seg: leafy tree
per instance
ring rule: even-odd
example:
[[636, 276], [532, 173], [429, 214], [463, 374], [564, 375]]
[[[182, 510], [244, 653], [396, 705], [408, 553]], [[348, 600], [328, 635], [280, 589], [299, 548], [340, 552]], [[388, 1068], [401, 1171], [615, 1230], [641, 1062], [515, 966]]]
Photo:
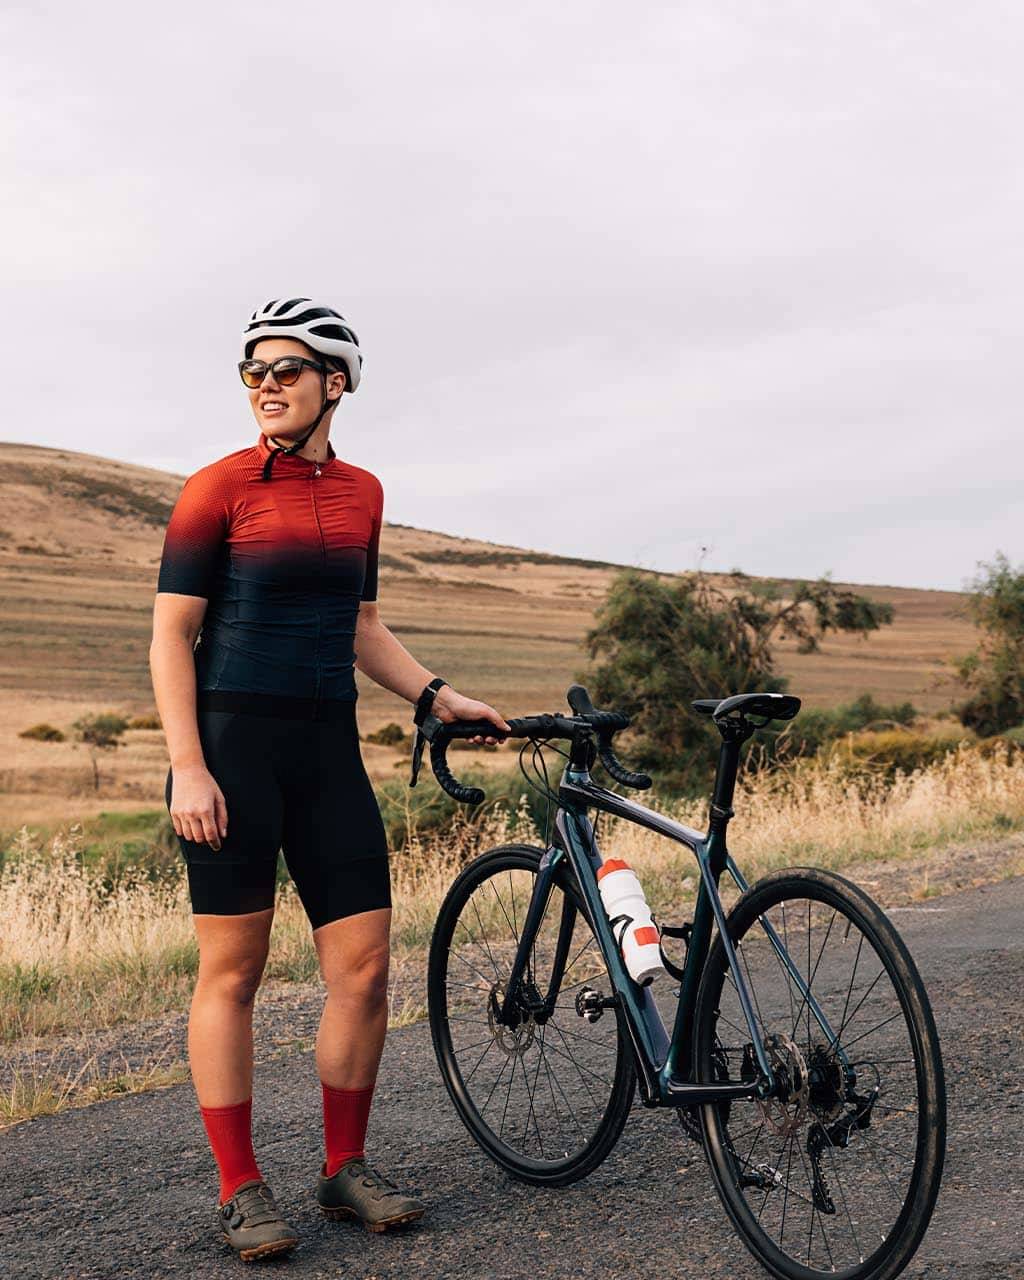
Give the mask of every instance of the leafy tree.
[[979, 645], [971, 652], [952, 661], [957, 674], [969, 693], [969, 698], [957, 709], [961, 722], [984, 736], [995, 734], [1024, 722], [1024, 568], [1014, 571], [1005, 555], [998, 551], [992, 563], [978, 562], [979, 572], [970, 584], [971, 593], [965, 611], [982, 633]]
[[684, 789], [707, 776], [709, 739], [718, 737], [707, 721], [694, 715], [689, 702], [698, 697], [722, 697], [741, 692], [782, 692], [789, 682], [774, 671], [773, 646], [783, 638], [796, 639], [799, 652], [816, 652], [821, 637], [830, 630], [867, 632], [892, 621], [892, 606], [873, 602], [833, 584], [827, 576], [813, 582], [799, 581], [786, 590], [777, 581], [753, 579], [737, 570], [718, 581], [702, 570], [668, 580], [647, 571], [626, 569], [616, 575], [585, 639], [590, 657], [604, 660], [578, 677], [589, 689], [597, 705], [619, 708], [632, 717], [635, 737], [628, 750], [631, 764], [658, 774], [666, 784]]
[[115, 750], [120, 744], [120, 736], [129, 725], [126, 719], [114, 713], [101, 713], [79, 717], [73, 724], [77, 739], [88, 747], [93, 770], [94, 789], [99, 790], [98, 751]]

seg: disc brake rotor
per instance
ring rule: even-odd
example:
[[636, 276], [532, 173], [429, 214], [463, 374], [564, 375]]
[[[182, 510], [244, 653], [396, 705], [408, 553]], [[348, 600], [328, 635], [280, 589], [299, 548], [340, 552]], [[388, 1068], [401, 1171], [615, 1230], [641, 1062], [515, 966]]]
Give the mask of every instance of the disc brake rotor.
[[806, 1062], [799, 1048], [790, 1037], [783, 1035], [768, 1035], [764, 1042], [773, 1073], [780, 1086], [780, 1094], [757, 1102], [767, 1128], [779, 1136], [788, 1137], [800, 1127], [806, 1116], [810, 1103], [810, 1078]]
[[488, 1001], [488, 1023], [489, 1029], [499, 1047], [509, 1056], [524, 1054], [533, 1043], [536, 1027], [533, 1015], [520, 1013], [521, 1020], [515, 1028], [508, 1027], [498, 1021], [498, 1014], [505, 997], [505, 985], [499, 982], [492, 987]]

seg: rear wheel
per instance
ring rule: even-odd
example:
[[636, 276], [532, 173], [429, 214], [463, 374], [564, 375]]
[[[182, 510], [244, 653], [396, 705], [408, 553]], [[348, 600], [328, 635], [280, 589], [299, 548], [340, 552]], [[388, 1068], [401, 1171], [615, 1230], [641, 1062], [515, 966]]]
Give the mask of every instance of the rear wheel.
[[619, 1137], [632, 1102], [636, 1077], [617, 1007], [600, 1007], [613, 993], [610, 980], [568, 865], [559, 868], [515, 1003], [516, 1026], [503, 1025], [498, 1018], [544, 849], [508, 844], [481, 855], [461, 872], [444, 901], [435, 927], [428, 965], [428, 1008], [435, 1053], [447, 1088], [463, 1122], [482, 1149], [515, 1178], [543, 1185], [564, 1185], [587, 1175], [606, 1157]]
[[[836, 875], [810, 868], [772, 874], [751, 888], [731, 912], [727, 925], [751, 999], [758, 1034], [782, 1091], [771, 1100], [746, 1099], [701, 1107], [705, 1146], [717, 1188], [732, 1221], [755, 1256], [774, 1276], [795, 1280], [838, 1275], [850, 1280], [887, 1280], [902, 1271], [921, 1241], [938, 1194], [945, 1149], [945, 1090], [938, 1038], [927, 996], [909, 952], [887, 917], [858, 887]], [[755, 1051], [720, 937], [711, 950], [698, 997], [696, 1039], [698, 1079], [748, 1081], [756, 1077]], [[764, 924], [772, 925], [799, 978], [770, 941]], [[833, 1034], [825, 1033], [811, 1003], [821, 1011]]]

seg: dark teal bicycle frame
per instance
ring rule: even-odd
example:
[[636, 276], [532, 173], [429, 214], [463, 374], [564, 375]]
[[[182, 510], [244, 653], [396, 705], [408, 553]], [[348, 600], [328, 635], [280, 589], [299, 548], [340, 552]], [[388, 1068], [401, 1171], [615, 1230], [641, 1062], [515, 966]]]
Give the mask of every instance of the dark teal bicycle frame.
[[[649, 1107], [680, 1106], [747, 1097], [767, 1098], [775, 1092], [776, 1084], [734, 948], [725, 925], [725, 914], [717, 887], [726, 870], [742, 892], [750, 887], [727, 851], [726, 835], [739, 761], [740, 741], [723, 740], [716, 775], [707, 836], [593, 782], [589, 772], [594, 756], [593, 744], [582, 733], [572, 744], [569, 763], [561, 778], [553, 841], [542, 858], [498, 1019], [513, 1027], [518, 1020], [517, 994], [559, 868], [568, 860], [583, 898], [588, 920], [602, 952], [633, 1048], [642, 1102]], [[591, 807], [622, 817], [688, 847], [697, 858], [700, 880], [671, 1038], [648, 986], [643, 988], [630, 977], [602, 903], [596, 877], [602, 859], [587, 809]], [[718, 927], [760, 1072], [756, 1081], [740, 1083], [697, 1083], [695, 1077], [693, 1034], [698, 988], [711, 944], [713, 927]], [[831, 1046], [839, 1040], [773, 926], [763, 916], [760, 920], [772, 946]], [[558, 993], [576, 914], [566, 903], [546, 1004], [551, 1008]], [[842, 1048], [837, 1055], [848, 1066]]]

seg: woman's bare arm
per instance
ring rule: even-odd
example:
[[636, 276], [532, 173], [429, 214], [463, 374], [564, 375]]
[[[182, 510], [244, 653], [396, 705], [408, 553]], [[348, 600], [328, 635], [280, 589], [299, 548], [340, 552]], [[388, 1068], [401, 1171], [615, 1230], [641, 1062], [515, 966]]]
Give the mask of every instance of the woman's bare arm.
[[155, 597], [153, 633], [150, 649], [150, 670], [157, 708], [165, 734], [172, 773], [171, 818], [177, 834], [197, 842], [205, 841], [217, 850], [227, 833], [227, 813], [220, 787], [209, 773], [203, 754], [197, 723], [194, 647], [207, 607], [208, 599], [159, 591]]
[[[380, 619], [378, 602], [363, 602], [359, 610], [355, 643], [356, 651], [356, 668], [384, 687], [415, 704], [421, 692], [435, 675], [415, 659]], [[437, 693], [431, 711], [444, 721], [488, 719], [501, 729], [508, 730], [509, 726], [500, 713], [486, 703], [466, 697], [448, 686], [443, 686]], [[478, 736], [469, 741], [493, 743], [495, 738]]]
[[172, 769], [204, 762], [197, 725], [195, 668], [193, 650], [209, 602], [204, 598], [159, 592], [155, 598], [152, 642], [150, 648], [150, 670], [158, 712], [164, 729]]

